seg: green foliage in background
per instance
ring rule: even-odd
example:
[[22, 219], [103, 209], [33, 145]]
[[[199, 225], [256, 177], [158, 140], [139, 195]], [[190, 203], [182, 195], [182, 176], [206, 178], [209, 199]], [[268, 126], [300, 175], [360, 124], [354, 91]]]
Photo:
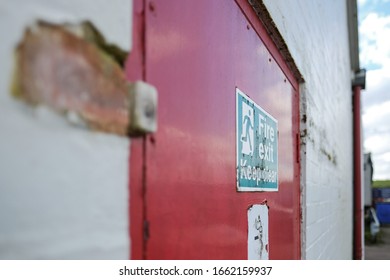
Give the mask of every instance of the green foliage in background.
[[390, 180], [375, 180], [377, 181], [373, 181], [373, 187], [376, 188], [382, 188], [389, 187], [390, 189]]

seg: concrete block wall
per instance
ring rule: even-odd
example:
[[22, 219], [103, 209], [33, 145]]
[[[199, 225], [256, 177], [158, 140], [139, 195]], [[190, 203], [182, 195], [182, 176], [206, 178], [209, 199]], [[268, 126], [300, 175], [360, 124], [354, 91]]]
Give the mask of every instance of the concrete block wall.
[[265, 0], [264, 2], [271, 16], [286, 42], [294, 60], [303, 76], [305, 82], [300, 86], [301, 132], [301, 178], [303, 218], [302, 225], [302, 258], [309, 259], [352, 259], [353, 227], [353, 218], [352, 214], [353, 196], [352, 190], [353, 184], [353, 143], [351, 73], [349, 50], [347, 19], [347, 6], [345, 1], [331, 0], [333, 1], [307, 0], [288, 1], [280, 0]]
[[83, 20], [91, 20], [109, 41], [129, 51], [131, 46], [132, 0], [103, 1], [89, 0], [85, 1], [71, 0], [66, 1], [58, 0], [16, 0], [0, 2], [0, 92], [0, 259], [128, 259], [130, 250], [128, 208], [129, 138], [96, 132], [70, 125], [63, 117], [42, 106], [34, 108], [12, 98], [9, 91], [13, 60], [13, 51], [18, 41], [22, 38], [25, 27], [38, 19], [56, 23], [70, 22], [77, 23]]

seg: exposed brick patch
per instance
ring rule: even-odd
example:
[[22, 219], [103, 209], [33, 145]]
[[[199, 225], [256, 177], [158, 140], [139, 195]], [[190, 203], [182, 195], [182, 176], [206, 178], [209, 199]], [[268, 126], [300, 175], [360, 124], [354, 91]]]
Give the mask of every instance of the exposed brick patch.
[[38, 21], [36, 25], [27, 29], [22, 40], [15, 51], [15, 70], [12, 88], [13, 95], [33, 105], [42, 104], [50, 107], [59, 113], [76, 113], [90, 128], [102, 131], [124, 135], [128, 135], [129, 117], [128, 83], [126, 80], [124, 72], [116, 58], [112, 56], [98, 44], [89, 38], [83, 38], [82, 34], [92, 34], [87, 32], [77, 34], [75, 26], [70, 29], [64, 25], [56, 25]]

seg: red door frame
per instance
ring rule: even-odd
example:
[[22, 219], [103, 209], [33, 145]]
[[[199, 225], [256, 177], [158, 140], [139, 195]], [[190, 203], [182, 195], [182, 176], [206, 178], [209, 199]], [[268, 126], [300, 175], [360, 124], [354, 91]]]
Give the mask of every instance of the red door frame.
[[292, 85], [295, 90], [299, 92], [299, 84], [293, 73], [287, 64], [278, 47], [272, 39], [268, 33], [267, 29], [265, 27], [259, 19], [252, 7], [249, 5], [248, 0], [234, 0], [239, 6], [248, 20], [250, 22], [260, 38], [271, 54], [274, 59], [287, 77], [289, 81]]
[[[149, 136], [145, 138], [131, 140], [129, 164], [130, 162], [129, 199], [130, 225], [129, 232], [131, 243], [131, 259], [145, 259], [146, 255], [148, 234], [147, 212], [146, 194], [147, 190], [146, 174], [147, 170], [146, 153], [147, 145], [154, 142], [153, 136]], [[130, 81], [139, 80], [147, 80], [145, 68], [145, 58], [146, 52], [145, 31], [147, 26], [145, 13], [147, 8], [150, 13], [154, 8], [153, 2], [146, 0], [134, 0], [133, 19], [133, 48], [126, 65], [127, 76]], [[247, 0], [235, 0], [239, 7], [265, 45], [268, 50], [287, 78], [299, 97], [299, 84], [274, 42], [270, 37], [267, 31], [250, 5]], [[298, 166], [298, 177], [300, 173], [299, 153], [299, 98], [295, 98], [293, 122], [296, 128], [297, 133], [295, 141], [297, 162]], [[300, 221], [298, 221], [299, 225], [299, 244], [294, 245], [298, 251], [298, 259], [301, 255]], [[297, 191], [298, 199], [300, 205], [300, 191]]]
[[[129, 259], [146, 259], [146, 254], [147, 236], [145, 236], [147, 229], [145, 224], [147, 211], [146, 194], [146, 137], [140, 138], [133, 138], [130, 143], [129, 168], [130, 166], [129, 175], [129, 235], [130, 242], [129, 255]], [[133, 0], [133, 28], [132, 32], [133, 44], [132, 49], [125, 66], [127, 78], [131, 81], [141, 80], [146, 81], [145, 72], [145, 10], [146, 0]]]

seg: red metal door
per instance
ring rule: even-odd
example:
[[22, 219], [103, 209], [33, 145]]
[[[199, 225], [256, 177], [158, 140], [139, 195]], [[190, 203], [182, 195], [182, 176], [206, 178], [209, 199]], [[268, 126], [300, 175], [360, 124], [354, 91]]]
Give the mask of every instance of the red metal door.
[[[196, 1], [171, 0], [167, 1], [135, 1], [135, 40], [133, 57], [138, 55], [138, 60], [143, 66], [143, 72], [135, 73], [128, 63], [129, 78], [141, 77], [158, 88], [159, 94], [158, 131], [154, 136], [132, 142], [130, 186], [130, 227], [133, 259], [247, 259], [247, 208], [266, 201], [269, 208], [269, 259], [300, 259], [300, 204], [298, 148], [299, 115], [297, 82], [293, 78], [247, 1], [206, 0]], [[237, 86], [259, 105], [277, 119], [279, 124], [279, 157], [278, 162], [279, 192], [237, 193], [236, 188], [235, 108], [236, 104], [235, 90]]]

